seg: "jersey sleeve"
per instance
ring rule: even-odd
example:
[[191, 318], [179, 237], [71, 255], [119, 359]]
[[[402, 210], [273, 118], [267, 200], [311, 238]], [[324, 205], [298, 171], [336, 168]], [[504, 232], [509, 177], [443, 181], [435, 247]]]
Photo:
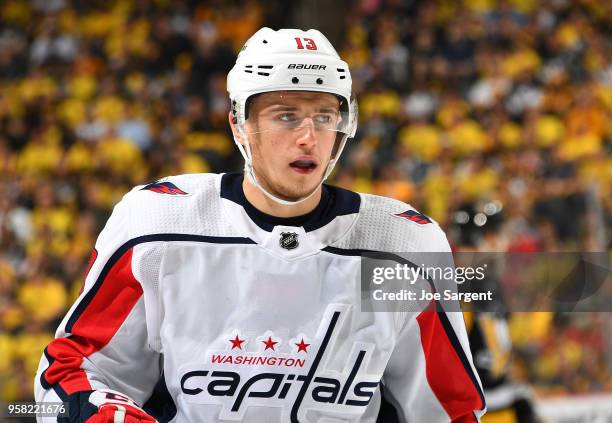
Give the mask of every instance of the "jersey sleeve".
[[97, 239], [89, 270], [81, 293], [57, 329], [54, 340], [49, 343], [45, 349], [35, 379], [35, 401], [65, 401], [74, 393], [99, 389], [110, 389], [123, 393], [141, 405], [150, 395], [160, 375], [160, 354], [150, 346], [146, 322], [147, 312], [143, 292], [143, 283], [136, 277], [141, 274], [135, 271], [136, 243], [132, 242], [130, 231], [130, 202], [128, 193], [121, 202], [116, 205], [111, 216]]
[[[418, 313], [409, 314], [399, 335], [398, 342], [383, 376], [382, 395], [386, 405], [394, 409], [399, 421], [458, 422], [478, 422], [485, 411], [485, 401], [480, 380], [473, 364], [462, 312], [445, 312], [440, 303], [432, 302], [428, 308]], [[440, 242], [436, 243], [435, 251], [451, 254], [446, 238], [440, 229]]]

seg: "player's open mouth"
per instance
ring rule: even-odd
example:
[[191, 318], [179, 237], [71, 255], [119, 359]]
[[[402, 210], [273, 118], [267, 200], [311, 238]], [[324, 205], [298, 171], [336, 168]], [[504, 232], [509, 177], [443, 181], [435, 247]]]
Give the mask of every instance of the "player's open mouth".
[[317, 165], [314, 161], [310, 160], [297, 160], [290, 163], [290, 167], [294, 169], [296, 171], [303, 174], [308, 174], [312, 172], [317, 166]]

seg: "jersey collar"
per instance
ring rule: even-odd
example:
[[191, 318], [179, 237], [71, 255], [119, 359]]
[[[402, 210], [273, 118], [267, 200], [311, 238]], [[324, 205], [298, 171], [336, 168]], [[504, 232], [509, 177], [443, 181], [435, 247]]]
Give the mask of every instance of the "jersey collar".
[[340, 188], [323, 184], [321, 200], [315, 209], [305, 215], [287, 218], [276, 217], [262, 212], [253, 206], [246, 198], [242, 185], [244, 177], [243, 173], [228, 173], [221, 176], [220, 196], [241, 206], [250, 220], [265, 231], [272, 232], [275, 226], [294, 227], [302, 227], [307, 232], [315, 231], [329, 224], [338, 217], [358, 213], [361, 201], [359, 194]]

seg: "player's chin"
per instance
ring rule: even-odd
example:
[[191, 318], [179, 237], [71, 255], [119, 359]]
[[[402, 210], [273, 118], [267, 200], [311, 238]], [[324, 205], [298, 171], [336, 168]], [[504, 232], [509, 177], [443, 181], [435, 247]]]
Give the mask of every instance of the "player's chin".
[[309, 195], [318, 188], [321, 182], [322, 176], [320, 173], [305, 174], [307, 175], [302, 174], [292, 175], [279, 182], [276, 190], [282, 199], [289, 201], [296, 201]]
[[307, 189], [301, 190], [296, 190], [294, 189], [290, 191], [288, 190], [284, 190], [280, 192], [277, 192], [277, 197], [281, 198], [282, 200], [294, 202], [299, 201], [311, 195], [318, 187], [314, 187], [314, 188], [306, 190]]
[[300, 187], [300, 190], [309, 191], [309, 192], [316, 188], [320, 184], [323, 177], [323, 170], [322, 166], [318, 165], [308, 169], [302, 169], [290, 168], [288, 177], [286, 181], [294, 181], [294, 184]]

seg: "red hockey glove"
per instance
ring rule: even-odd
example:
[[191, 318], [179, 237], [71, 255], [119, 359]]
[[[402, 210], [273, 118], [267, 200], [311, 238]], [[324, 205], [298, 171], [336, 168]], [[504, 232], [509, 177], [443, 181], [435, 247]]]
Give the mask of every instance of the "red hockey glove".
[[75, 393], [69, 397], [69, 411], [70, 417], [67, 419], [59, 419], [57, 421], [73, 423], [156, 423], [155, 419], [144, 411], [133, 401], [125, 395], [115, 391], [109, 390], [95, 390]]
[[138, 405], [129, 398], [121, 393], [109, 390], [98, 390], [92, 392], [89, 398], [89, 402], [98, 407], [98, 412], [86, 420], [86, 423], [155, 423], [156, 420], [143, 411]]

